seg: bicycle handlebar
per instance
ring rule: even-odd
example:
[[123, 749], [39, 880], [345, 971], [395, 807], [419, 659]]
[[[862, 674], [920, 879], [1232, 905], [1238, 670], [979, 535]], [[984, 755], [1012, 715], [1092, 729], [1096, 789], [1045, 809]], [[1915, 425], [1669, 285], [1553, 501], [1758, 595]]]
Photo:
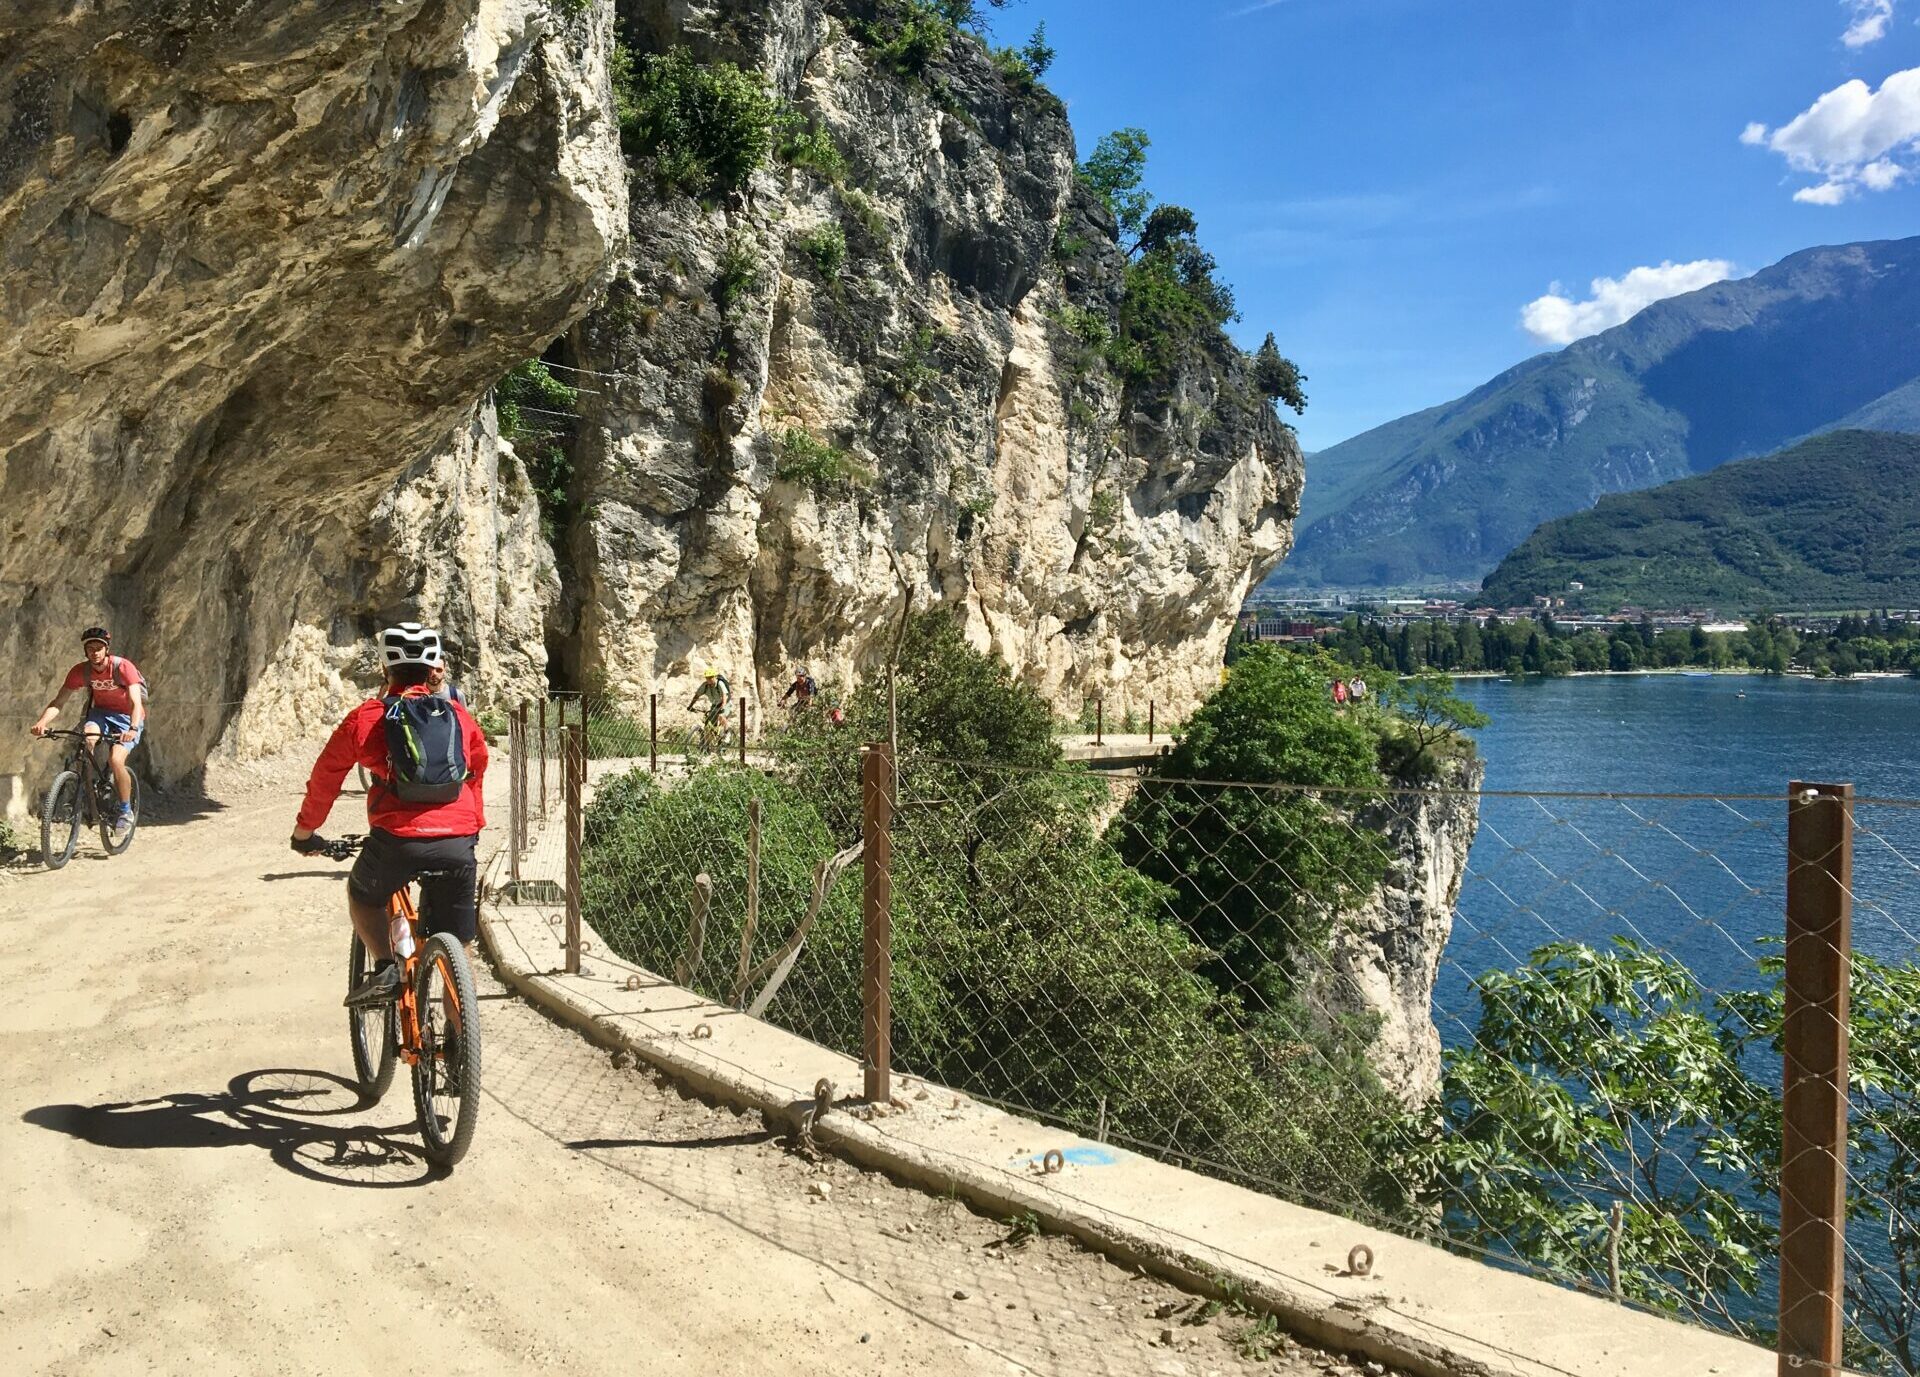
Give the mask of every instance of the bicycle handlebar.
[[350, 859], [360, 850], [366, 839], [363, 834], [347, 834], [332, 840], [327, 840], [316, 833], [309, 839], [309, 843], [318, 843], [302, 854], [342, 861]]

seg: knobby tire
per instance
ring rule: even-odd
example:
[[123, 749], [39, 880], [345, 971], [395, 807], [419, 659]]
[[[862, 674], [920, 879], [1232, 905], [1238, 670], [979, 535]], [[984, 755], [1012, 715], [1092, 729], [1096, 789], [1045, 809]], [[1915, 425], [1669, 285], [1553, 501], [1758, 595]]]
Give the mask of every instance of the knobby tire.
[[70, 860], [76, 849], [82, 826], [79, 777], [75, 771], [64, 770], [55, 776], [44, 797], [41, 812], [42, 859], [49, 870], [61, 868]]
[[[481, 1049], [477, 996], [472, 972], [460, 943], [448, 933], [431, 935], [420, 954], [415, 990], [421, 1039], [420, 1056], [412, 1069], [414, 1095], [427, 1161], [445, 1170], [458, 1163], [471, 1145], [479, 1108]], [[457, 1023], [443, 999], [450, 989], [457, 1014]]]
[[[397, 1062], [396, 1003], [374, 1008], [347, 1010], [350, 1043], [355, 1074], [363, 1100], [369, 1103], [378, 1102], [392, 1085]], [[351, 941], [348, 990], [352, 990], [370, 973], [374, 963], [357, 934]]]

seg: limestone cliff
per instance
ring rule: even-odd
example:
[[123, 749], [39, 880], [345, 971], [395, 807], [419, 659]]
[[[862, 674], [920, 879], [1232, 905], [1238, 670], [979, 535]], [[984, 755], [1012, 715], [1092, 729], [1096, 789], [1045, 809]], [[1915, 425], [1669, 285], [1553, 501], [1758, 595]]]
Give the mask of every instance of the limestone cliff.
[[1179, 713], [1216, 685], [1225, 639], [1246, 591], [1287, 552], [1303, 471], [1298, 446], [1251, 384], [1245, 356], [1215, 331], [1164, 377], [1123, 387], [1089, 337], [1114, 328], [1126, 259], [1107, 208], [1079, 184], [1066, 112], [1049, 92], [1011, 78], [970, 35], [943, 42], [919, 71], [904, 72], [871, 41], [891, 11], [886, 1], [621, 0], [625, 33], [642, 55], [679, 49], [764, 74], [774, 93], [837, 150], [838, 171], [771, 159], [741, 190], [709, 205], [669, 188], [644, 157], [634, 164], [630, 249], [607, 300], [550, 358], [587, 371], [578, 432], [562, 660], [578, 682], [636, 700], [657, 689], [672, 703], [705, 660], [724, 665], [740, 691], [771, 704], [795, 663], [845, 684], [876, 666], [903, 603], [956, 607], [973, 639], [1063, 707], [1099, 694], [1115, 713], [1156, 701]]
[[496, 441], [483, 397], [494, 379], [577, 317], [601, 288], [624, 217], [624, 180], [607, 99], [608, 12], [529, 0], [95, 0], [14, 0], [0, 10], [0, 222], [0, 556], [0, 781], [43, 761], [18, 730], [75, 655], [78, 627], [106, 620], [157, 685], [150, 768], [163, 777], [191, 772], [219, 742], [253, 749], [315, 729], [365, 682], [367, 635], [381, 620], [410, 613], [440, 619], [476, 688], [534, 690], [542, 681], [541, 625], [554, 582], [519, 462]]
[[1361, 813], [1358, 824], [1383, 831], [1394, 857], [1386, 877], [1364, 903], [1342, 913], [1333, 928], [1330, 958], [1317, 969], [1307, 987], [1308, 1002], [1329, 1016], [1356, 1015], [1378, 1020], [1367, 1058], [1388, 1090], [1411, 1107], [1427, 1102], [1440, 1088], [1441, 1041], [1432, 1016], [1433, 992], [1479, 821], [1477, 791], [1484, 781], [1484, 765], [1474, 760], [1450, 765], [1433, 791], [1395, 795]]

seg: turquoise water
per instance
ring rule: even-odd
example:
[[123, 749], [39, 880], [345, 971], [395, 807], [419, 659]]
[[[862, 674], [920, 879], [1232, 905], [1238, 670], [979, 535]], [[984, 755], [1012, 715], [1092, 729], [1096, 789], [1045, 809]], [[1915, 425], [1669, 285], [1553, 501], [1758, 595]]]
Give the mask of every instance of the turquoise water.
[[[1710, 990], [1752, 986], [1759, 939], [1783, 932], [1787, 784], [1792, 780], [1854, 784], [1860, 799], [1920, 799], [1920, 754], [1915, 751], [1920, 682], [1904, 678], [1838, 682], [1734, 676], [1648, 675], [1524, 681], [1461, 680], [1458, 691], [1493, 718], [1477, 735], [1487, 774], [1481, 819], [1436, 995], [1436, 1020], [1449, 1043], [1469, 1035], [1477, 1006], [1466, 981], [1478, 971], [1521, 964], [1534, 948], [1559, 938], [1602, 943], [1615, 935], [1635, 936], [1683, 958]], [[1906, 962], [1920, 955], [1920, 810], [1866, 801], [1856, 806], [1854, 943], [1859, 950]], [[1713, 799], [1586, 799], [1559, 795], [1598, 792], [1721, 796]]]

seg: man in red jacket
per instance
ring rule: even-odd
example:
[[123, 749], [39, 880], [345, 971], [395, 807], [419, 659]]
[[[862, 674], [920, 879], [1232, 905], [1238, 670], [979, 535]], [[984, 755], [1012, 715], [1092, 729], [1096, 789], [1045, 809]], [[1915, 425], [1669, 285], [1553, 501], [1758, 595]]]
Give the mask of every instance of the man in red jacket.
[[348, 878], [348, 907], [355, 931], [376, 962], [373, 972], [345, 1001], [350, 1008], [376, 1005], [396, 998], [402, 980], [390, 947], [387, 903], [398, 889], [422, 876], [422, 909], [429, 932], [447, 932], [469, 945], [477, 932], [477, 836], [485, 824], [482, 789], [488, 755], [484, 736], [463, 704], [439, 698], [432, 701], [451, 715], [467, 773], [443, 801], [408, 801], [389, 747], [389, 718], [404, 713], [406, 699], [432, 699], [431, 675], [444, 658], [438, 632], [408, 622], [381, 633], [380, 643], [387, 679], [385, 696], [362, 701], [336, 728], [313, 768], [291, 838], [294, 851], [312, 855], [326, 844], [316, 831], [324, 823], [347, 775], [358, 763], [375, 777], [366, 799], [371, 832]]

